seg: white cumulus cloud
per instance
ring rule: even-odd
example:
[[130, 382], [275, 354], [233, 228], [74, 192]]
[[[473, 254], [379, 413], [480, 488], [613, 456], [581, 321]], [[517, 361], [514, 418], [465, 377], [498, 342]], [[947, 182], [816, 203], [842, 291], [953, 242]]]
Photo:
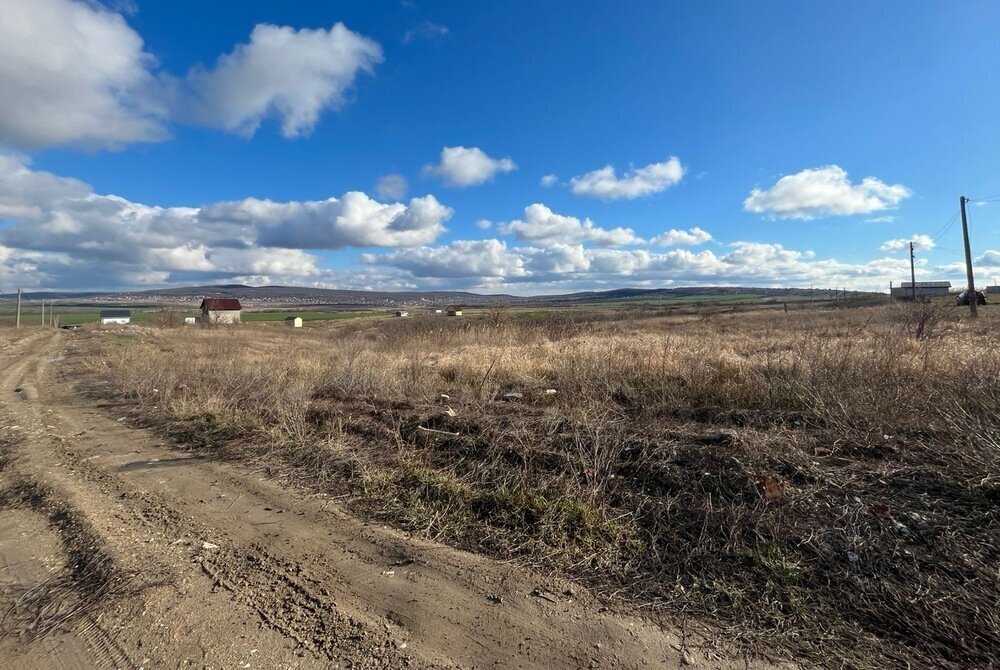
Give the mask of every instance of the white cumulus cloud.
[[143, 40], [120, 15], [95, 4], [67, 0], [4, 0], [0, 13], [0, 146], [22, 149], [67, 145], [88, 148], [117, 148], [130, 143], [163, 140], [168, 134], [164, 125], [165, 107], [159, 99], [154, 57], [145, 50]]
[[132, 201], [118, 196], [97, 194], [84, 182], [32, 169], [24, 157], [0, 154], [0, 218], [6, 222], [0, 229], [0, 244], [8, 274], [16, 271], [25, 285], [45, 284], [55, 287], [83, 287], [122, 286], [131, 283], [162, 283], [242, 276], [305, 278], [319, 274], [319, 258], [304, 250], [356, 247], [403, 247], [430, 244], [445, 231], [444, 224], [453, 212], [431, 195], [411, 199], [408, 204], [379, 202], [358, 191], [325, 200], [280, 202], [254, 198], [189, 207], [161, 207]]
[[615, 168], [610, 165], [570, 179], [570, 186], [574, 194], [608, 200], [625, 199], [633, 199], [661, 192], [680, 182], [686, 170], [677, 157], [669, 157], [666, 161], [650, 164], [644, 167], [630, 170], [621, 177], [617, 177]]
[[187, 83], [192, 95], [192, 118], [199, 122], [248, 136], [253, 134], [267, 117], [279, 119], [283, 137], [292, 138], [310, 134], [323, 111], [341, 107], [345, 101], [345, 95], [360, 72], [370, 72], [384, 58], [379, 43], [350, 30], [340, 22], [328, 29], [297, 29], [261, 23], [254, 27], [248, 43], [237, 45], [231, 53], [221, 56], [212, 69], [197, 67], [188, 74]]
[[435, 165], [428, 165], [424, 167], [424, 174], [441, 177], [447, 185], [458, 187], [465, 187], [479, 185], [491, 180], [499, 173], [508, 173], [518, 168], [512, 159], [508, 157], [497, 159], [491, 157], [477, 147], [456, 146], [443, 148], [441, 154], [439, 163]]
[[903, 238], [887, 240], [879, 247], [879, 251], [886, 252], [892, 252], [908, 250], [911, 241], [915, 249], [928, 250], [935, 248], [935, 242], [929, 235], [921, 234], [916, 234], [908, 238]]
[[887, 184], [873, 177], [866, 177], [858, 184], [851, 183], [845, 170], [837, 165], [829, 165], [823, 167], [808, 169], [782, 177], [769, 189], [754, 188], [743, 204], [745, 211], [766, 215], [774, 218], [811, 219], [822, 216], [864, 214], [893, 208], [912, 193], [903, 184]]
[[702, 244], [713, 240], [712, 235], [699, 227], [693, 227], [687, 230], [671, 229], [651, 239], [649, 243], [653, 246], [692, 246]]
[[4, 0], [0, 15], [0, 147], [27, 150], [52, 146], [68, 146], [92, 149], [119, 148], [135, 142], [155, 142], [168, 138], [170, 123], [176, 121], [206, 125], [249, 136], [269, 117], [277, 120], [286, 139], [311, 133], [323, 112], [342, 107], [358, 73], [369, 72], [383, 59], [380, 45], [338, 23], [328, 29], [302, 29], [266, 24], [256, 24], [248, 41], [218, 59], [213, 67], [195, 66], [184, 77], [160, 71], [156, 57], [146, 50], [143, 40], [121, 14], [94, 0]]
[[557, 183], [558, 179], [557, 175], [553, 174], [545, 174], [540, 180], [540, 184], [544, 187], [548, 188], [551, 187]]
[[461, 240], [439, 247], [420, 247], [415, 249], [401, 250], [382, 255], [366, 254], [361, 258], [366, 263], [392, 266], [407, 271], [417, 277], [450, 278], [468, 277], [483, 278], [525, 276], [524, 259], [509, 252], [505, 243], [495, 239], [477, 241]]
[[1000, 268], [1000, 251], [996, 250], [987, 250], [975, 260], [975, 264], [981, 266], [992, 268]]
[[441, 204], [431, 195], [412, 199], [408, 205], [379, 203], [362, 192], [348, 192], [342, 197], [316, 201], [276, 202], [251, 198], [233, 202], [217, 203], [203, 207], [198, 214], [199, 221], [221, 224], [250, 224], [260, 245], [272, 247], [323, 249], [374, 246], [412, 246], [431, 242], [445, 231], [443, 223], [452, 216], [453, 210]]
[[[588, 248], [581, 244], [554, 243], [543, 246], [508, 246], [496, 240], [455, 241], [447, 245], [366, 255], [365, 261], [386, 271], [395, 270], [398, 282], [438, 288], [447, 287], [485, 288], [537, 293], [541, 289], [555, 292], [599, 287], [642, 286], [661, 286], [682, 283], [765, 286], [884, 288], [890, 279], [908, 277], [909, 265], [905, 258], [883, 258], [864, 263], [845, 263], [830, 259], [819, 259], [814, 252], [790, 249], [780, 244], [738, 241], [728, 245], [725, 253], [679, 249], [655, 252], [646, 249]], [[928, 276], [925, 259], [917, 261], [918, 275]]]
[[498, 229], [502, 234], [513, 235], [519, 240], [542, 244], [577, 244], [587, 241], [603, 246], [616, 246], [640, 243], [644, 240], [635, 235], [633, 229], [620, 227], [612, 229], [607, 229], [596, 226], [589, 218], [581, 220], [575, 217], [557, 214], [543, 204], [536, 203], [524, 208], [524, 220], [515, 220], [500, 225]]

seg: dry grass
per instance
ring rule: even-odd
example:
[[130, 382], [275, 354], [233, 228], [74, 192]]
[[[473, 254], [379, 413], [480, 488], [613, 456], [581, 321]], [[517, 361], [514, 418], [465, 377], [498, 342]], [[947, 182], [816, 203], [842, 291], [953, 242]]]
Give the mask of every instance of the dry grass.
[[4, 350], [15, 345], [30, 335], [40, 332], [40, 328], [28, 328], [16, 329], [12, 327], [4, 327], [0, 326], [0, 351]]
[[951, 310], [885, 306], [833, 311], [691, 315], [626, 322], [563, 316], [521, 322], [497, 313], [478, 319], [402, 319], [295, 330], [264, 326], [229, 330], [149, 330], [134, 340], [105, 338], [94, 362], [116, 394], [135, 404], [140, 415], [198, 449], [280, 470], [317, 489], [351, 494], [355, 509], [433, 538], [573, 575], [601, 592], [627, 597], [638, 606], [703, 623], [747, 650], [790, 655], [829, 667], [987, 667], [1000, 655], [1000, 538], [997, 533], [1000, 498], [1000, 320], [990, 311], [976, 323]]

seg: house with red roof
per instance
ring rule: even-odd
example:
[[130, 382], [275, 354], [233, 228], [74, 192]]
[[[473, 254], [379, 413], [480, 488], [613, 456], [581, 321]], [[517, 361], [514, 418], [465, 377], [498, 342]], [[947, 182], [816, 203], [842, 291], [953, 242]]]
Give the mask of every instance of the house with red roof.
[[239, 324], [241, 321], [241, 313], [242, 307], [239, 300], [235, 298], [204, 298], [200, 306], [202, 317], [202, 322], [209, 324]]

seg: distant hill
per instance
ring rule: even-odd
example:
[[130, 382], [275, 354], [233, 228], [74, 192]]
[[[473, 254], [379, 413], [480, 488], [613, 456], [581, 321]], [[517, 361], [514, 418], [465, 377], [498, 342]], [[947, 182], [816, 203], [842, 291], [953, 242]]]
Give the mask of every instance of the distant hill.
[[[706, 286], [650, 289], [628, 288], [533, 296], [516, 296], [505, 294], [481, 294], [463, 291], [366, 291], [287, 286], [251, 286], [239, 284], [189, 286], [122, 292], [94, 292], [37, 291], [24, 293], [23, 298], [29, 301], [50, 301], [131, 305], [135, 306], [199, 301], [205, 297], [236, 297], [253, 307], [255, 303], [280, 303], [299, 306], [360, 307], [458, 303], [468, 306], [509, 305], [532, 305], [635, 301], [703, 296], [707, 299], [720, 296], [759, 296], [768, 299], [815, 297], [820, 300], [843, 296], [824, 289], [740, 287], [714, 287]], [[848, 291], [851, 297], [876, 296], [882, 294]], [[12, 301], [15, 296], [9, 293], [0, 295], [0, 301]]]
[[209, 285], [150, 290], [128, 294], [140, 298], [148, 299], [152, 297], [199, 298], [207, 296], [222, 297], [234, 297], [244, 300], [271, 300], [308, 301], [318, 304], [339, 305], [392, 304], [409, 304], [423, 302], [460, 302], [464, 304], [486, 304], [518, 300], [512, 295], [485, 295], [459, 291], [416, 291], [394, 292], [349, 290], [286, 286], [269, 286], [255, 287], [240, 285]]
[[[623, 288], [604, 291], [591, 291], [549, 296], [539, 296], [538, 299], [554, 301], [590, 301], [599, 300], [615, 301], [635, 299], [672, 298], [691, 296], [754, 295], [778, 298], [795, 296], [800, 297], [812, 296], [820, 297], [832, 295], [832, 291], [823, 289], [777, 288], [718, 286], [686, 287], [653, 289]], [[864, 292], [848, 292], [849, 294], [862, 295]]]

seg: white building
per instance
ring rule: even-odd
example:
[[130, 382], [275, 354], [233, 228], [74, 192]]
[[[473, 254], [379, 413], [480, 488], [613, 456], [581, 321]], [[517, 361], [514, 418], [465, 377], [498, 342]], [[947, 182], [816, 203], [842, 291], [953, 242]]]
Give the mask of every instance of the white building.
[[202, 315], [202, 319], [203, 323], [212, 324], [239, 324], [241, 321], [241, 313], [242, 307], [238, 299], [234, 298], [205, 298], [202, 302], [200, 307]]
[[[950, 281], [918, 281], [915, 285], [915, 293], [918, 300], [926, 298], [941, 297], [945, 297], [949, 295], [951, 287]], [[898, 299], [912, 299], [914, 291], [914, 285], [910, 282], [903, 282], [897, 287], [893, 287], [891, 293], [893, 298]]]
[[126, 309], [105, 309], [100, 311], [99, 319], [102, 325], [111, 324], [126, 324], [130, 323], [130, 311]]
[[395, 312], [395, 317], [407, 317], [408, 315], [408, 311], [404, 310], [399, 310]]
[[290, 327], [297, 328], [301, 328], [303, 325], [303, 319], [298, 316], [292, 316], [284, 318], [285, 324]]

